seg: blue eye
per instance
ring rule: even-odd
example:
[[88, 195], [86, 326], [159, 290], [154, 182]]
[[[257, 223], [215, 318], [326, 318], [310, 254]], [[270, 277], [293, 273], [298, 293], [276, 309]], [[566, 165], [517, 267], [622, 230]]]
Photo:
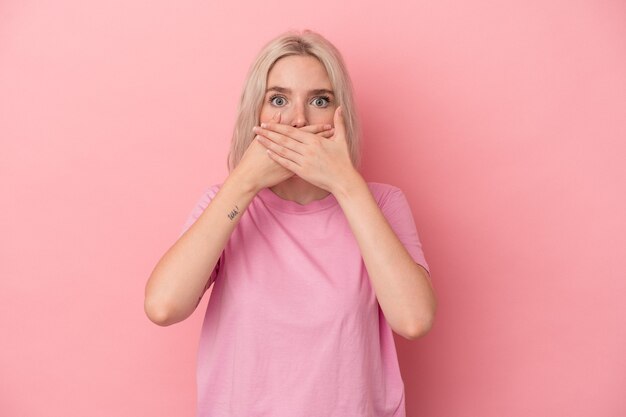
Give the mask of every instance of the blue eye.
[[285, 97], [277, 95], [274, 95], [270, 97], [269, 101], [272, 105], [280, 107], [284, 106], [286, 103]]
[[328, 96], [321, 96], [313, 99], [312, 104], [317, 107], [325, 108], [326, 107], [330, 104], [330, 100]]

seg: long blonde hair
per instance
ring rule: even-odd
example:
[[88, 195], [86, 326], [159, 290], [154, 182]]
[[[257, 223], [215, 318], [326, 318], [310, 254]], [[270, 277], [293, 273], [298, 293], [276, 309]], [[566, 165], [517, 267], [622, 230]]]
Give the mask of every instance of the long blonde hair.
[[250, 143], [254, 138], [253, 127], [258, 125], [261, 110], [267, 86], [267, 77], [275, 62], [281, 58], [292, 55], [312, 56], [318, 59], [326, 69], [338, 105], [342, 106], [347, 141], [352, 162], [357, 170], [360, 166], [360, 128], [353, 96], [352, 84], [341, 55], [337, 48], [321, 35], [311, 30], [305, 30], [301, 32], [289, 31], [277, 37], [265, 45], [251, 66], [247, 76], [241, 96], [235, 125], [228, 157], [228, 167], [229, 173], [237, 166]]

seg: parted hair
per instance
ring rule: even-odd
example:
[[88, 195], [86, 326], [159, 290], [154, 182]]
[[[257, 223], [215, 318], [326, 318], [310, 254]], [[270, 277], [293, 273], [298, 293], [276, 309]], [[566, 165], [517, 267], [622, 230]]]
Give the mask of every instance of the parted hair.
[[228, 158], [228, 167], [229, 173], [237, 166], [250, 143], [254, 138], [253, 127], [259, 124], [260, 113], [266, 91], [268, 75], [274, 64], [283, 57], [295, 55], [316, 57], [326, 69], [335, 96], [336, 104], [342, 106], [347, 142], [352, 162], [357, 170], [360, 166], [360, 127], [357, 115], [353, 94], [352, 84], [341, 54], [334, 45], [321, 35], [311, 30], [295, 31], [291, 30], [268, 42], [262, 49], [249, 69], [241, 95]]

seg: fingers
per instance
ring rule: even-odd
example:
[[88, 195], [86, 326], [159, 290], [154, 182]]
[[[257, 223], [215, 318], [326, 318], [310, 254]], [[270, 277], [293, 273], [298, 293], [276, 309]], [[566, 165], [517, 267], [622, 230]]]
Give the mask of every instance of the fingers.
[[330, 124], [317, 124], [315, 125], [311, 125], [305, 126], [299, 129], [301, 130], [312, 133], [320, 133], [333, 128]]
[[336, 136], [341, 138], [345, 138], [345, 127], [343, 115], [343, 109], [340, 105], [336, 110], [334, 114], [334, 123]]
[[257, 134], [266, 131], [264, 130], [278, 132], [284, 135], [289, 136], [300, 142], [304, 143], [308, 142], [306, 138], [299, 133], [304, 132], [316, 134], [325, 138], [332, 138], [336, 130], [329, 124], [320, 124], [308, 125], [300, 128], [296, 128], [289, 125], [284, 125], [280, 123], [281, 116], [280, 112], [273, 115], [270, 121], [265, 123], [261, 123], [261, 125], [266, 127], [259, 131], [258, 126], [254, 129]]
[[332, 128], [331, 129], [324, 131], [318, 134], [321, 136], [325, 138], [331, 138], [334, 134], [335, 130], [336, 129]]
[[[292, 152], [301, 155], [304, 151], [304, 145], [303, 143], [288, 136], [270, 130], [254, 127], [253, 132], [257, 134], [256, 139], [267, 147], [284, 156], [286, 156], [285, 152]], [[275, 125], [279, 127], [284, 125]]]
[[308, 132], [317, 134], [325, 138], [331, 138], [334, 133], [334, 129], [331, 125], [327, 124], [320, 124], [314, 125], [305, 126], [299, 129]]
[[297, 128], [290, 125], [271, 122], [266, 123], [262, 123], [260, 128], [256, 127], [252, 129], [255, 133], [263, 135], [273, 140], [276, 135], [272, 135], [272, 133], [291, 138], [300, 143], [308, 144], [315, 140], [310, 132], [307, 131], [302, 128]]
[[270, 158], [283, 167], [291, 172], [296, 175], [300, 173], [300, 165], [268, 149], [268, 154]]

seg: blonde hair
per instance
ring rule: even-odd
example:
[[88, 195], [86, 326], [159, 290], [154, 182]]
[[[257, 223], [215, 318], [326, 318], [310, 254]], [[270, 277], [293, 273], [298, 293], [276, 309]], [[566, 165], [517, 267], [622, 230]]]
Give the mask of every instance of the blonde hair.
[[264, 46], [251, 66], [247, 76], [241, 96], [235, 125], [228, 157], [228, 167], [229, 173], [237, 166], [249, 145], [254, 138], [253, 127], [258, 125], [261, 110], [267, 86], [267, 77], [275, 62], [284, 57], [292, 55], [311, 56], [316, 58], [322, 63], [326, 70], [335, 96], [336, 104], [342, 106], [347, 141], [351, 159], [356, 169], [360, 168], [360, 129], [353, 94], [351, 81], [340, 53], [329, 41], [319, 34], [310, 30], [305, 30], [301, 32], [289, 31], [272, 40]]

